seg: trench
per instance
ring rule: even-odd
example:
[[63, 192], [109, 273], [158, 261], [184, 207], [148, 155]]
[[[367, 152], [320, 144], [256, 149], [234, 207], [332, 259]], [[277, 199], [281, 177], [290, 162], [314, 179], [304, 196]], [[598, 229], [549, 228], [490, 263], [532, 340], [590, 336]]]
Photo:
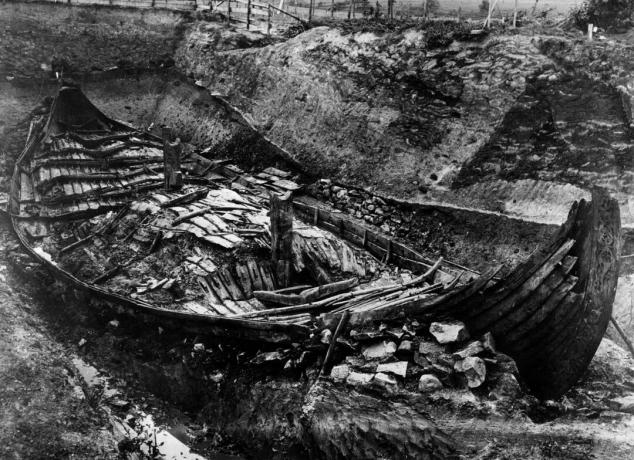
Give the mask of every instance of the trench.
[[[161, 421], [175, 428], [187, 426], [187, 442], [209, 458], [320, 458], [337, 452], [304, 432], [303, 407], [310, 392], [311, 377], [301, 372], [284, 370], [279, 362], [257, 370], [242, 365], [266, 347], [187, 335], [118, 315], [114, 309], [57, 282], [19, 254], [8, 252], [4, 256], [11, 269], [10, 284], [27, 290], [34, 295], [50, 333], [118, 383], [127, 398], [138, 403], [165, 407]], [[216, 157], [229, 157], [249, 168], [265, 165], [294, 169], [313, 179], [280, 148], [253, 131], [238, 114], [175, 70], [141, 70], [80, 73], [76, 76], [89, 98], [107, 114], [140, 127], [170, 125], [183, 140], [199, 149], [211, 148]], [[396, 236], [432, 257], [443, 256], [460, 264], [480, 269], [505, 261], [507, 270], [522, 260], [554, 231], [553, 225], [513, 219], [498, 213], [389, 201], [399, 215], [416, 215], [408, 224], [394, 229]], [[521, 102], [526, 106], [511, 113], [492, 141], [478, 155], [472, 167], [499, 160], [500, 147], [519, 140], [509, 139], [518, 127], [534, 129], [528, 139], [521, 139], [539, 152], [542, 159], [555, 149], [560, 154], [552, 159], [558, 168], [583, 167], [585, 160], [564, 156], [553, 115], [545, 105], [544, 92], [552, 96], [573, 89], [579, 82], [565, 81], [552, 86], [531, 88]], [[45, 95], [53, 94], [57, 85], [48, 78], [29, 78], [0, 82], [0, 111], [11, 115], [3, 120], [5, 131], [3, 149], [14, 154], [21, 148], [27, 127], [19, 124]], [[499, 436], [511, 443], [520, 441], [523, 431], [506, 431], [499, 420], [488, 433], [480, 424], [450, 426], [452, 413], [439, 410], [436, 415], [442, 428], [456, 437], [466, 436], [473, 447], [482, 448], [491, 437]], [[525, 162], [527, 155], [521, 154], [521, 161], [508, 172], [510, 179], [549, 170], [550, 162], [537, 168]], [[567, 440], [565, 430], [554, 440], [548, 432], [536, 430], [532, 435], [535, 442], [551, 442], [549, 448]], [[614, 102], [605, 87], [580, 86], [587, 97]], [[560, 102], [564, 115], [580, 115], [576, 106]], [[588, 453], [587, 440], [573, 441], [575, 452]], [[425, 406], [419, 411], [401, 412], [416, 420], [424, 420]], [[533, 414], [534, 420], [552, 421], [560, 414]], [[616, 161], [626, 170], [628, 156], [625, 151]], [[204, 353], [193, 353], [193, 345], [204, 342]], [[606, 130], [609, 143], [623, 141]], [[582, 183], [585, 179], [578, 175], [563, 179]], [[468, 174], [483, 181], [482, 169]], [[615, 105], [608, 106], [608, 115], [619, 110]], [[12, 166], [10, 159], [2, 166], [9, 171]], [[1, 232], [8, 238], [8, 226], [3, 226]], [[462, 418], [478, 415], [464, 412]], [[337, 391], [331, 391], [330, 396], [336, 400]], [[540, 123], [536, 130], [534, 120]]]

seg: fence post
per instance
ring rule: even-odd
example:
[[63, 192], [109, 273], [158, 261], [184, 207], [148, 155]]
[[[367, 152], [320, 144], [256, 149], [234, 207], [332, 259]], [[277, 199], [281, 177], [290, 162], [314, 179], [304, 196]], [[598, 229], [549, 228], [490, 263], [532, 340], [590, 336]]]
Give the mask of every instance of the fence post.
[[488, 14], [485, 23], [487, 29], [490, 28], [491, 22], [491, 18], [494, 1], [492, 0], [489, 1], [488, 10]]
[[227, 2], [227, 22], [229, 26], [231, 22], [231, 10], [230, 1], [232, 0], [226, 0]]
[[355, 18], [356, 10], [356, 5], [355, 0], [351, 0], [352, 4], [352, 16], [353, 20]]
[[428, 2], [427, 0], [423, 0], [423, 16], [426, 21], [428, 18]]
[[513, 28], [516, 28], [517, 19], [518, 9], [518, 0], [515, 0], [514, 7], [513, 24]]
[[313, 10], [314, 0], [310, 0], [309, 7], [308, 17], [308, 21], [311, 22], [312, 20]]
[[271, 6], [272, 5], [268, 4], [267, 11], [267, 35], [269, 35], [270, 37], [271, 31]]
[[250, 25], [251, 7], [251, 0], [247, 0], [247, 6], [246, 25], [246, 29], [248, 30], [250, 29]]
[[334, 4], [335, 6], [334, 0], [331, 0], [331, 18], [334, 18]]

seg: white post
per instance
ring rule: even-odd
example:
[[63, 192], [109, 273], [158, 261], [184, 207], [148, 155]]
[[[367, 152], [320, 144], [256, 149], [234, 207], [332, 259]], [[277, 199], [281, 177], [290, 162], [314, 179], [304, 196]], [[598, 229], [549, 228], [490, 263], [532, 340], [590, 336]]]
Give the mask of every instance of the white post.
[[589, 23], [587, 29], [587, 35], [588, 41], [592, 41], [593, 39], [593, 24]]

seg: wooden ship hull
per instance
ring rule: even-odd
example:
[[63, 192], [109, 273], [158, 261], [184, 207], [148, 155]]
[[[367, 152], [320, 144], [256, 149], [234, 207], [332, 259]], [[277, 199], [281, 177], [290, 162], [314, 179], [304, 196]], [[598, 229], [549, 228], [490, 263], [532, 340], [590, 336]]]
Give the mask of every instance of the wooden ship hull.
[[[275, 342], [301, 341], [317, 328], [335, 328], [344, 314], [349, 317], [348, 328], [407, 318], [462, 320], [473, 335], [492, 332], [500, 349], [516, 360], [522, 376], [536, 394], [544, 398], [560, 396], [576, 382], [591, 361], [610, 319], [618, 275], [620, 219], [617, 203], [601, 189], [594, 189], [591, 202], [574, 203], [567, 220], [552, 239], [503, 279], [496, 277], [499, 267], [480, 274], [441, 260], [434, 263], [406, 246], [299, 196], [289, 205], [286, 225], [268, 217], [271, 198], [297, 191], [299, 187], [286, 172], [272, 168], [251, 176], [233, 165], [185, 152], [182, 167], [186, 173], [181, 187], [166, 192], [164, 152], [177, 146], [104, 116], [76, 87], [62, 87], [47, 116], [34, 119], [25, 149], [16, 162], [9, 205], [13, 227], [25, 249], [61, 278], [135, 316], [168, 325], [222, 337]], [[386, 285], [362, 284], [386, 263], [407, 268], [417, 276]], [[307, 285], [289, 285], [289, 275], [280, 271], [279, 254], [270, 262], [280, 244], [286, 247], [287, 264]]]

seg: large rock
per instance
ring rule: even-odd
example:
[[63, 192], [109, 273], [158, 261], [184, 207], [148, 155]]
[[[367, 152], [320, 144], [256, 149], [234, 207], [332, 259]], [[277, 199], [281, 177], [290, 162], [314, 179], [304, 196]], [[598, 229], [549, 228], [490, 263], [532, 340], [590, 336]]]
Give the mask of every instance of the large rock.
[[478, 387], [484, 383], [486, 376], [486, 367], [484, 361], [478, 357], [470, 357], [456, 362], [454, 366], [454, 370], [464, 375], [466, 378], [469, 388], [474, 388]]
[[398, 386], [398, 383], [394, 376], [384, 373], [380, 372], [374, 375], [373, 383], [391, 392], [397, 390]]
[[462, 360], [468, 357], [475, 356], [484, 351], [483, 344], [479, 341], [474, 341], [469, 343], [466, 347], [452, 354], [452, 356], [456, 359]]
[[371, 382], [373, 378], [373, 374], [355, 372], [351, 372], [346, 379], [346, 383], [350, 385], [357, 386], [362, 386], [367, 385]]
[[406, 357], [410, 357], [412, 355], [413, 351], [413, 345], [412, 341], [408, 340], [403, 340], [398, 347], [397, 354], [400, 356]]
[[385, 373], [392, 374], [405, 378], [407, 371], [408, 365], [408, 361], [401, 361], [397, 362], [379, 364], [377, 367], [377, 372], [381, 373]]
[[330, 374], [331, 378], [335, 381], [340, 382], [346, 380], [351, 372], [350, 366], [347, 364], [342, 364], [333, 367]]
[[418, 386], [418, 390], [422, 392], [429, 392], [437, 390], [442, 388], [443, 386], [439, 379], [435, 375], [431, 374], [422, 374], [419, 380]]
[[430, 326], [429, 332], [433, 335], [440, 344], [446, 344], [464, 341], [469, 338], [469, 334], [463, 322], [433, 322]]
[[423, 355], [431, 361], [434, 361], [437, 357], [445, 352], [444, 348], [437, 344], [432, 342], [421, 341], [419, 345], [419, 353]]
[[387, 358], [391, 356], [396, 352], [397, 348], [396, 344], [393, 342], [384, 341], [379, 343], [368, 346], [364, 348], [362, 354], [367, 359], [382, 359]]

